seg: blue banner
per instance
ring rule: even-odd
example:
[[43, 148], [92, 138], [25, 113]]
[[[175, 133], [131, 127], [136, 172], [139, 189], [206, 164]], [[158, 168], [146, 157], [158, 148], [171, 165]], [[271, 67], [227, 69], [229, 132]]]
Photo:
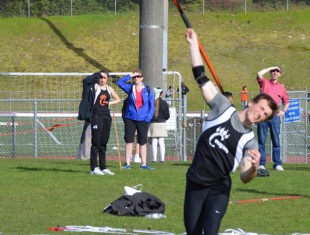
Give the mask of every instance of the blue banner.
[[285, 114], [284, 119], [285, 122], [288, 123], [293, 122], [297, 122], [301, 120], [300, 109], [300, 100], [296, 99], [290, 99], [289, 102], [289, 107]]

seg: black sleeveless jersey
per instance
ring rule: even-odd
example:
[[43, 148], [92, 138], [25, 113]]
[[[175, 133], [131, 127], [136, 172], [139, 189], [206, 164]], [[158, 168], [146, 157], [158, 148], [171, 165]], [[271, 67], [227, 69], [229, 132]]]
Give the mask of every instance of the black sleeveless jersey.
[[242, 133], [235, 130], [232, 125], [231, 120], [232, 115], [238, 115], [234, 107], [230, 106], [219, 116], [212, 120], [207, 120], [205, 123], [204, 129], [197, 144], [195, 154], [191, 165], [187, 172], [187, 178], [201, 185], [208, 186], [216, 184], [230, 177], [230, 173], [236, 170], [243, 156], [244, 147], [250, 140], [254, 139], [254, 133], [250, 130], [246, 133]]
[[101, 90], [100, 93], [97, 98], [94, 104], [93, 109], [93, 116], [98, 116], [103, 117], [107, 115], [110, 115], [109, 104], [110, 98], [111, 98], [109, 93], [108, 90]]

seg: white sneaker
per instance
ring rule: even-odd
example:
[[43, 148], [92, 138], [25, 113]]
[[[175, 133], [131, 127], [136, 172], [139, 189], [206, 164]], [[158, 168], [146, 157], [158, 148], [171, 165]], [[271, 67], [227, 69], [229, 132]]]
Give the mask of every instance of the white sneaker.
[[277, 165], [275, 169], [276, 170], [280, 171], [284, 171], [284, 169], [281, 165]]
[[103, 173], [108, 175], [112, 175], [116, 174], [114, 173], [108, 169], [106, 169], [102, 170]]
[[261, 165], [257, 168], [260, 169], [266, 170], [264, 165]]
[[133, 157], [133, 162], [137, 163], [141, 163], [141, 159], [139, 155], [140, 154], [135, 154]]
[[104, 175], [105, 173], [101, 171], [97, 166], [93, 171], [90, 171], [90, 174], [93, 175]]

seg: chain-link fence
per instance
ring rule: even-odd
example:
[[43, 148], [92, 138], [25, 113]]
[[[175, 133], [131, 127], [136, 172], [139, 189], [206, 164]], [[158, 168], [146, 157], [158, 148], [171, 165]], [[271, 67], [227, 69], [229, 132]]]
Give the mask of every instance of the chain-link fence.
[[[81, 158], [89, 156], [89, 149], [79, 147], [84, 122], [77, 120], [77, 112], [82, 92], [82, 79], [90, 73], [0, 73], [0, 75], [13, 80], [16, 85], [11, 88], [15, 90], [0, 92], [0, 157], [76, 157], [78, 152]], [[310, 151], [310, 114], [309, 110], [310, 98], [307, 91], [289, 91], [291, 106], [281, 124], [281, 156], [284, 163], [308, 163]], [[202, 117], [208, 115], [206, 111], [196, 114], [186, 112], [186, 96], [183, 103], [178, 92], [173, 92], [169, 101], [171, 117], [167, 123], [169, 136], [165, 139], [167, 160], [188, 160], [193, 156], [202, 127]], [[125, 155], [124, 140], [124, 127], [121, 115], [122, 104], [110, 107], [113, 118], [113, 124], [107, 151], [107, 156], [113, 158], [117, 157], [119, 149], [121, 157]], [[171, 86], [174, 91], [179, 87], [182, 79], [181, 75], [176, 72], [166, 72], [163, 87]], [[112, 73], [109, 82], [123, 100], [127, 95], [116, 86], [116, 79], [128, 73]], [[271, 156], [271, 141], [268, 135], [266, 150]], [[148, 143], [148, 160], [151, 161], [151, 145]], [[87, 135], [87, 139], [89, 148], [91, 136]], [[256, 134], [256, 126], [253, 126], [254, 131]]]
[[[81, 136], [84, 124], [84, 121], [77, 120], [77, 114], [82, 92], [82, 79], [90, 73], [0, 73], [0, 75], [13, 80], [16, 85], [12, 86], [12, 90], [0, 92], [0, 157], [76, 157], [78, 153], [87, 156], [79, 156], [85, 158], [89, 157], [90, 140], [91, 136], [87, 136], [85, 150], [80, 149]], [[168, 136], [165, 140], [167, 160], [181, 160], [186, 158], [182, 140], [185, 133], [183, 126], [182, 102], [180, 102], [180, 93], [174, 92], [169, 100], [171, 117], [167, 122], [168, 132]], [[111, 112], [113, 120], [107, 151], [107, 156], [114, 158], [120, 155], [125, 157], [124, 128], [123, 121], [121, 117], [121, 112], [122, 104], [111, 106]], [[181, 75], [176, 72], [166, 72], [162, 75], [165, 77], [163, 87], [171, 86], [174, 91], [179, 87], [182, 79]], [[118, 78], [129, 73], [111, 73], [109, 83], [119, 95], [123, 101], [127, 95], [115, 84]], [[148, 157], [151, 161], [151, 148], [149, 145], [148, 152]]]
[[[48, 0], [43, 1], [41, 0], [2, 0], [0, 4], [0, 15], [3, 17], [10, 17], [14, 16], [25, 17], [36, 17], [62, 15], [67, 16], [73, 16], [85, 14], [105, 14], [109, 12], [116, 14], [127, 11], [139, 11], [139, 0], [60, 0], [56, 1]], [[278, 10], [286, 11], [308, 7], [310, 4], [310, 0], [183, 0], [179, 0], [183, 10], [190, 12], [201, 13], [218, 11], [227, 12], [256, 12]], [[177, 11], [173, 5], [173, 1], [166, 0], [169, 4], [169, 12]]]
[[290, 91], [288, 92], [290, 99], [290, 105], [289, 109], [284, 118], [281, 128], [281, 144], [282, 160], [287, 163], [309, 163], [310, 159], [310, 114], [309, 110], [310, 98], [308, 98], [308, 91]]
[[245, 13], [250, 12], [255, 12], [270, 11], [279, 10], [288, 11], [309, 6], [310, 2], [307, 0], [303, 1], [283, 0], [276, 0], [278, 1], [272, 0], [202, 0], [200, 1], [195, 1], [195, 3], [192, 1], [181, 1], [184, 9], [191, 12], [195, 12], [204, 14], [206, 12], [222, 11], [225, 12], [241, 12]]
[[[284, 118], [282, 118], [282, 122], [280, 135], [281, 145], [281, 158], [284, 163], [310, 163], [310, 109], [309, 111], [310, 99], [308, 91], [288, 91], [290, 99], [290, 107]], [[199, 115], [198, 113], [194, 118], [193, 116], [187, 120], [187, 155], [193, 156], [199, 136], [200, 136], [202, 128], [203, 117], [205, 117], [205, 113], [204, 111]], [[266, 144], [266, 150], [268, 162], [272, 159], [271, 155], [272, 143], [270, 137], [270, 133], [268, 133]], [[256, 125], [253, 128], [254, 133], [257, 134]]]

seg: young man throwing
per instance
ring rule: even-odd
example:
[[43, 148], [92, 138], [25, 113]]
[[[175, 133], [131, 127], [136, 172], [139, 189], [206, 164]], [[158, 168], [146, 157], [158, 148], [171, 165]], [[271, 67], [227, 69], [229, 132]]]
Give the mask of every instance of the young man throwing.
[[202, 96], [211, 108], [205, 123], [203, 131], [198, 141], [195, 154], [192, 163], [187, 172], [186, 177], [186, 187], [184, 209], [184, 219], [187, 235], [217, 235], [219, 230], [221, 221], [226, 211], [229, 201], [231, 185], [230, 173], [235, 171], [240, 163], [240, 177], [243, 183], [247, 183], [256, 176], [259, 163], [260, 155], [251, 125], [271, 118], [277, 109], [277, 105], [269, 95], [264, 94], [260, 94], [252, 99], [249, 104], [247, 109], [239, 112], [233, 107], [227, 98], [220, 93], [206, 75], [200, 53], [196, 34], [193, 29], [187, 29], [186, 34], [186, 39], [189, 43], [191, 60], [194, 77], [201, 90]]

